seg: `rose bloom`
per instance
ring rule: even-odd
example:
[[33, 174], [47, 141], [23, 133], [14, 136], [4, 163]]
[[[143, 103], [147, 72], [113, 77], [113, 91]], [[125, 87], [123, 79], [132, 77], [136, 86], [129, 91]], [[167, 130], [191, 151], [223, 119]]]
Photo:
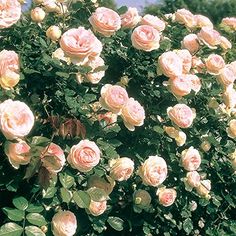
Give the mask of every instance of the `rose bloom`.
[[198, 56], [193, 56], [192, 59], [192, 71], [195, 73], [203, 73], [203, 71], [205, 67], [205, 65], [201, 59], [202, 58], [196, 57]]
[[185, 144], [186, 140], [187, 136], [186, 138], [186, 134], [182, 131], [174, 128], [175, 127], [170, 127], [164, 126], [163, 128], [165, 131], [170, 137], [175, 139], [177, 146], [183, 146]]
[[211, 188], [211, 181], [209, 180], [202, 180], [199, 186], [197, 187], [196, 188], [197, 193], [201, 196], [205, 198], [209, 198], [210, 197], [209, 195]]
[[111, 111], [116, 114], [121, 112], [121, 110], [124, 105], [128, 100], [128, 95], [125, 89], [122, 87], [118, 85], [115, 85], [107, 84], [103, 86], [101, 90], [101, 96], [100, 100], [99, 100], [103, 108], [104, 108]]
[[14, 24], [20, 19], [21, 15], [21, 4], [17, 1], [19, 0], [0, 0], [0, 29], [8, 28]]
[[60, 146], [57, 145], [53, 143], [49, 143], [51, 144], [45, 148], [42, 152], [41, 156], [42, 166], [43, 166], [51, 173], [55, 174], [61, 171], [63, 167], [65, 164], [65, 156], [63, 151]]
[[234, 61], [229, 64], [229, 65], [235, 76], [236, 76], [236, 61]]
[[187, 128], [191, 126], [193, 122], [193, 121], [196, 116], [195, 112], [191, 108], [184, 104], [177, 104], [173, 107], [169, 107], [167, 110], [167, 113], [170, 119], [177, 125], [182, 128]]
[[184, 75], [182, 75], [169, 80], [170, 86], [171, 91], [174, 95], [181, 96], [181, 97], [187, 95], [191, 92], [191, 81]]
[[211, 75], [216, 75], [220, 73], [220, 70], [224, 68], [225, 66], [225, 62], [223, 58], [219, 55], [215, 54], [211, 54], [206, 60], [205, 63], [208, 73], [213, 74]]
[[144, 184], [156, 187], [163, 183], [167, 176], [167, 166], [165, 161], [162, 157], [154, 156], [149, 156], [149, 158], [145, 160], [145, 162], [139, 167], [138, 174], [141, 177]]
[[30, 161], [30, 147], [25, 141], [21, 140], [20, 141], [16, 143], [10, 142], [6, 142], [4, 150], [12, 166], [16, 169], [18, 169], [20, 165], [27, 165]]
[[83, 26], [78, 28], [74, 28], [67, 31], [62, 35], [60, 42], [61, 49], [63, 50], [66, 55], [70, 57], [78, 60], [82, 63], [88, 59], [88, 57], [92, 57], [99, 56], [102, 50], [102, 45], [101, 43], [90, 30], [86, 30]]
[[135, 130], [135, 126], [141, 126], [144, 124], [145, 114], [144, 108], [140, 105], [140, 103], [132, 98], [129, 98], [128, 100], [122, 108], [121, 115], [123, 119], [125, 127], [131, 131], [133, 131]]
[[218, 78], [218, 80], [224, 88], [227, 88], [229, 86], [233, 85], [233, 84], [236, 79], [236, 75], [232, 69], [232, 68], [229, 64], [227, 65], [222, 69], [221, 69], [217, 78]]
[[182, 60], [176, 53], [172, 51], [170, 51], [163, 53], [158, 59], [158, 64], [163, 74], [168, 77], [176, 77], [182, 75], [183, 71], [183, 64]]
[[236, 119], [232, 119], [229, 123], [228, 125], [230, 126], [226, 129], [226, 130], [229, 137], [231, 138], [235, 138], [236, 136]]
[[190, 171], [192, 172], [188, 172], [186, 178], [186, 182], [190, 187], [195, 188], [193, 187], [198, 187], [200, 184], [201, 179], [199, 173], [196, 171]]
[[141, 18], [141, 15], [140, 17], [137, 9], [138, 8], [135, 8], [129, 7], [127, 12], [123, 14], [119, 17], [121, 17], [121, 24], [123, 28], [133, 28], [140, 22]]
[[222, 25], [227, 26], [234, 30], [236, 30], [236, 17], [225, 17], [227, 18], [223, 18], [221, 23]]
[[182, 42], [182, 47], [187, 49], [190, 53], [194, 54], [195, 53], [199, 50], [200, 46], [199, 41], [198, 43], [198, 38], [196, 34], [187, 34], [189, 35], [185, 36]]
[[198, 38], [205, 44], [210, 48], [215, 49], [217, 45], [219, 45], [221, 42], [221, 37], [220, 33], [210, 27], [202, 27], [201, 31], [198, 34]]
[[181, 24], [184, 24], [186, 27], [191, 28], [195, 27], [196, 23], [194, 16], [189, 10], [183, 9], [178, 9], [175, 13], [175, 21]]
[[121, 28], [121, 21], [120, 17], [116, 12], [111, 9], [104, 7], [98, 7], [94, 13], [93, 12], [90, 18], [89, 17], [89, 22], [90, 22], [94, 30], [106, 37], [110, 37], [112, 35]]
[[49, 13], [50, 12], [55, 12], [59, 10], [59, 7], [57, 3], [57, 0], [44, 0], [43, 2], [43, 6], [45, 10], [45, 11]]
[[153, 27], [160, 32], [164, 30], [165, 28], [165, 22], [160, 19], [156, 16], [148, 14], [147, 14], [143, 16], [141, 21], [141, 25], [149, 25]]
[[[56, 49], [52, 54], [52, 58], [56, 59], [61, 60], [67, 63], [68, 65], [71, 64], [71, 59], [68, 57], [66, 57], [64, 51], [60, 48]], [[61, 63], [60, 63], [61, 65], [63, 64]]]
[[150, 51], [158, 49], [160, 46], [160, 35], [158, 31], [153, 27], [149, 25], [141, 25], [134, 29], [134, 30], [131, 36], [132, 45], [134, 48], [146, 51]]
[[41, 8], [39, 7], [37, 7], [31, 10], [31, 18], [34, 22], [39, 23], [43, 21], [46, 15], [45, 11]]
[[88, 172], [99, 163], [100, 159], [100, 154], [101, 152], [98, 147], [94, 142], [87, 140], [82, 140], [76, 145], [72, 146], [72, 147], [69, 154], [67, 158], [67, 160], [72, 167], [82, 172]]
[[192, 74], [189, 74], [185, 76], [191, 81], [191, 89], [196, 93], [198, 93], [200, 91], [201, 87], [201, 79], [196, 75]]
[[229, 108], [234, 108], [236, 105], [236, 90], [234, 88], [230, 87], [229, 86], [223, 94], [223, 100], [225, 105]]
[[226, 37], [222, 36], [221, 35], [221, 39], [220, 46], [225, 50], [227, 50], [232, 48], [232, 44], [231, 43]]
[[91, 200], [90, 204], [88, 209], [91, 215], [92, 214], [94, 216], [98, 216], [104, 213], [107, 207], [107, 201], [96, 202], [96, 201]]
[[115, 180], [119, 181], [123, 181], [129, 179], [133, 173], [134, 169], [134, 163], [131, 159], [126, 157], [122, 157], [122, 158], [115, 159], [110, 161], [110, 168], [111, 166], [110, 172], [110, 176]]
[[104, 114], [98, 114], [98, 121], [105, 121], [106, 125], [110, 126], [111, 125], [117, 122], [117, 119], [118, 115], [111, 112], [107, 112]]
[[185, 170], [189, 171], [193, 171], [197, 170], [200, 166], [201, 162], [201, 157], [198, 150], [197, 150], [192, 147], [189, 148], [184, 150], [181, 154], [181, 158], [182, 166], [183, 166]]
[[157, 195], [159, 199], [160, 204], [166, 207], [167, 207], [173, 204], [174, 203], [177, 196], [177, 193], [175, 189], [171, 188], [167, 188], [163, 187], [163, 188], [158, 189], [156, 195], [157, 193]]
[[53, 216], [51, 224], [52, 226], [52, 231], [54, 236], [71, 236], [75, 235], [77, 227], [77, 221], [75, 215], [70, 211], [62, 211], [57, 213]]
[[190, 70], [192, 66], [192, 56], [188, 50], [187, 49], [184, 49], [180, 50], [176, 50], [176, 54], [179, 56], [182, 61], [183, 68], [182, 73], [185, 74], [189, 73]]
[[53, 25], [49, 27], [46, 32], [46, 36], [51, 39], [51, 40], [56, 41], [61, 37], [61, 33], [62, 33], [59, 27], [55, 25]]
[[142, 209], [146, 209], [150, 206], [151, 202], [151, 197], [149, 193], [147, 191], [139, 189], [140, 190], [135, 191], [133, 195], [134, 204], [139, 208]]
[[13, 88], [19, 81], [20, 80], [19, 69], [19, 57], [17, 53], [13, 51], [3, 50], [0, 53], [0, 83], [2, 88], [7, 89]]
[[6, 100], [0, 104], [0, 128], [5, 137], [10, 140], [18, 138], [22, 138], [29, 134], [34, 124], [34, 116], [32, 112], [28, 106], [24, 103], [19, 101], [12, 101], [11, 99], [7, 99], [9, 100]]
[[200, 28], [207, 26], [208, 27], [213, 28], [213, 24], [208, 17], [201, 15], [194, 15], [195, 20], [196, 22], [196, 26]]

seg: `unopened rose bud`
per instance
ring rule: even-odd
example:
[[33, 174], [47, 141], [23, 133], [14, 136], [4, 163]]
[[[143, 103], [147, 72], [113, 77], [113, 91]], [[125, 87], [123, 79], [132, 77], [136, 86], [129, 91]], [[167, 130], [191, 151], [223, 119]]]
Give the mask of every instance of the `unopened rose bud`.
[[37, 7], [32, 10], [31, 11], [31, 19], [35, 22], [39, 23], [43, 21], [46, 15], [45, 11], [41, 8], [39, 7]]
[[149, 207], [151, 203], [151, 197], [149, 193], [147, 191], [139, 189], [139, 190], [136, 191], [133, 196], [134, 201], [135, 205], [141, 209], [144, 209]]
[[217, 102], [215, 98], [211, 98], [208, 104], [208, 107], [213, 109], [217, 109], [219, 107], [219, 103]]
[[211, 146], [211, 144], [207, 141], [206, 140], [202, 142], [200, 146], [201, 148], [204, 152], [208, 152], [210, 150]]
[[47, 37], [54, 41], [56, 41], [60, 38], [62, 33], [59, 27], [54, 25], [52, 26], [51, 26], [47, 29], [46, 33]]
[[46, 227], [45, 225], [41, 227], [41, 230], [44, 232], [42, 233], [46, 233], [48, 230], [47, 225]]
[[209, 192], [210, 194], [211, 186], [211, 181], [209, 180], [204, 180], [200, 182], [202, 183], [196, 188], [198, 194], [203, 197], [207, 199], [211, 198], [210, 197]]

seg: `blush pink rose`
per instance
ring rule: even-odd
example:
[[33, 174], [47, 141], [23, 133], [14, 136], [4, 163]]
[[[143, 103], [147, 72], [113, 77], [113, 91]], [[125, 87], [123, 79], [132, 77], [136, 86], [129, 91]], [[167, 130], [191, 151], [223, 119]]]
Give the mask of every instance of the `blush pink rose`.
[[100, 156], [101, 152], [98, 147], [94, 142], [87, 140], [82, 140], [76, 145], [72, 146], [72, 147], [67, 158], [68, 163], [74, 168], [82, 172], [88, 172], [98, 164], [100, 160]]
[[236, 139], [236, 119], [232, 119], [229, 123], [228, 126], [229, 126], [226, 130], [227, 134], [229, 137], [234, 139], [235, 137]]
[[187, 49], [190, 53], [194, 54], [195, 53], [199, 50], [200, 46], [199, 41], [198, 43], [198, 38], [196, 34], [187, 34], [189, 35], [185, 36], [182, 42], [182, 47]]
[[160, 35], [158, 31], [153, 27], [148, 25], [141, 25], [134, 29], [133, 34], [132, 32], [131, 38], [132, 44], [134, 48], [146, 51], [150, 51], [158, 49], [160, 46]]
[[213, 75], [217, 75], [221, 72], [219, 71], [225, 67], [225, 62], [223, 58], [222, 57], [222, 56], [216, 54], [212, 54], [206, 59], [205, 63], [208, 73], [212, 74]]
[[224, 88], [227, 88], [229, 86], [233, 85], [233, 84], [236, 79], [236, 75], [232, 69], [233, 68], [229, 65], [227, 65], [222, 69], [221, 69], [218, 76], [218, 80]]
[[160, 204], [166, 207], [167, 207], [173, 204], [174, 203], [177, 196], [177, 193], [175, 189], [171, 188], [166, 188], [164, 187], [157, 190], [157, 195], [159, 199]]
[[111, 9], [104, 7], [100, 7], [96, 9], [96, 10], [91, 16], [89, 19], [89, 21], [91, 24], [94, 30], [94, 31], [98, 32], [104, 36], [106, 37], [110, 37], [112, 35], [121, 28], [121, 21], [120, 17], [116, 12]]
[[13, 101], [9, 99], [0, 104], [0, 128], [5, 137], [10, 140], [18, 138], [22, 138], [29, 134], [34, 124], [34, 116], [32, 112], [28, 106], [24, 103], [19, 101]]
[[175, 13], [175, 21], [181, 24], [184, 24], [186, 27], [191, 28], [195, 27], [196, 23], [194, 16], [189, 10], [183, 9], [178, 9]]
[[195, 188], [193, 187], [198, 187], [200, 184], [201, 179], [199, 173], [196, 171], [190, 171], [192, 172], [188, 172], [186, 178], [186, 182], [190, 187]]
[[226, 37], [222, 36], [221, 35], [221, 40], [220, 45], [224, 50], [228, 50], [232, 48], [232, 44], [231, 43]]
[[195, 20], [196, 22], [196, 26], [200, 28], [205, 27], [205, 26], [208, 27], [213, 28], [213, 24], [209, 18], [205, 16], [201, 15], [194, 15]]
[[94, 216], [98, 216], [104, 213], [107, 208], [107, 201], [96, 202], [96, 201], [91, 200], [90, 204], [88, 209], [91, 215], [92, 214]]
[[165, 76], [170, 77], [176, 77], [182, 75], [183, 71], [183, 64], [182, 60], [176, 53], [172, 51], [169, 51], [164, 53], [159, 57], [158, 62], [158, 64], [161, 71]]
[[227, 18], [223, 18], [221, 24], [224, 26], [226, 26], [230, 28], [235, 31], [236, 29], [236, 17], [225, 17]]
[[134, 163], [131, 159], [126, 157], [122, 157], [122, 158], [115, 159], [110, 161], [110, 168], [111, 166], [110, 175], [112, 179], [119, 181], [123, 181], [129, 179], [133, 173], [134, 169]]
[[27, 165], [30, 161], [30, 146], [24, 141], [20, 140], [20, 141], [16, 143], [10, 142], [6, 142], [5, 147], [5, 153], [7, 156], [12, 166], [16, 169], [18, 169], [20, 165]]
[[200, 166], [201, 162], [201, 158], [200, 154], [198, 150], [193, 148], [194, 147], [190, 147], [190, 148], [184, 150], [181, 154], [181, 160], [182, 166], [183, 166], [185, 170], [189, 171], [193, 171], [197, 170]]
[[192, 66], [192, 56], [188, 50], [187, 49], [184, 49], [180, 50], [176, 50], [176, 54], [179, 56], [182, 61], [183, 68], [182, 73], [185, 74], [189, 73], [190, 70]]
[[236, 77], [236, 61], [234, 61], [229, 64], [230, 68], [233, 72]]
[[165, 22], [160, 19], [156, 16], [148, 14], [147, 14], [143, 16], [141, 21], [141, 25], [149, 25], [153, 27], [160, 32], [164, 30], [166, 25], [165, 26]]
[[197, 187], [196, 188], [197, 193], [201, 196], [205, 198], [210, 198], [210, 195], [209, 195], [211, 188], [211, 181], [209, 180], [202, 180], [200, 185]]
[[223, 101], [227, 108], [234, 108], [236, 105], [236, 90], [232, 87], [228, 87], [223, 94]]
[[0, 29], [8, 28], [14, 24], [20, 19], [21, 15], [21, 5], [18, 0], [0, 0]]
[[121, 17], [121, 24], [123, 28], [129, 28], [131, 29], [135, 27], [140, 21], [141, 19], [141, 15], [140, 17], [137, 9], [138, 8], [135, 8], [129, 7], [127, 12], [123, 14], [119, 17]]
[[111, 111], [116, 114], [121, 112], [121, 110], [124, 105], [128, 100], [128, 95], [125, 89], [122, 87], [118, 85], [115, 85], [107, 84], [103, 86], [101, 90], [101, 96], [100, 100], [99, 100], [103, 108], [104, 108]]
[[167, 176], [167, 165], [165, 161], [162, 157], [154, 156], [149, 156], [149, 158], [145, 160], [145, 162], [140, 167], [138, 171], [138, 175], [141, 177], [144, 184], [156, 187], [163, 183]]
[[167, 113], [170, 119], [178, 126], [182, 128], [187, 128], [191, 126], [196, 115], [194, 111], [191, 108], [184, 104], [177, 104], [173, 107], [169, 107], [167, 110]]
[[52, 226], [52, 231], [54, 236], [71, 236], [75, 235], [77, 227], [77, 221], [75, 215], [70, 211], [62, 211], [57, 213], [53, 216], [51, 224]]
[[117, 119], [118, 115], [111, 112], [107, 112], [104, 114], [99, 114], [98, 117], [98, 121], [105, 121], [106, 125], [109, 126], [110, 126], [117, 122]]
[[90, 30], [86, 30], [83, 26], [78, 28], [74, 28], [67, 31], [63, 34], [60, 40], [60, 44], [61, 48], [67, 56], [77, 59], [83, 62], [87, 59], [88, 61], [88, 57], [92, 57], [99, 56], [102, 50], [102, 44]]
[[175, 95], [180, 96], [184, 96], [188, 95], [191, 91], [191, 82], [185, 75], [181, 75], [183, 76], [176, 77], [172, 79], [169, 80], [171, 92]]
[[53, 143], [49, 143], [51, 144], [45, 148], [42, 152], [41, 158], [42, 164], [49, 172], [55, 174], [61, 171], [63, 167], [65, 164], [65, 156], [63, 151], [60, 146], [57, 145]]
[[205, 67], [205, 65], [201, 59], [202, 58], [196, 57], [198, 56], [193, 56], [192, 59], [192, 68], [194, 73], [203, 73], [203, 71]]

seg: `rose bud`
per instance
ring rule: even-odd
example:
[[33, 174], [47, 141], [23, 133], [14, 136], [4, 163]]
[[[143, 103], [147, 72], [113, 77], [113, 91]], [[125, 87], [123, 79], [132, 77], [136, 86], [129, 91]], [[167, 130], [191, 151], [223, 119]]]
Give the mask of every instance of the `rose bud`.
[[200, 185], [200, 181], [201, 179], [199, 173], [196, 171], [190, 171], [192, 172], [188, 172], [186, 178], [186, 182], [190, 187], [195, 188], [193, 187], [198, 187]]
[[190, 149], [185, 149], [181, 154], [181, 158], [182, 166], [183, 166], [185, 170], [190, 171], [194, 171], [198, 169], [201, 163], [201, 157], [198, 150], [197, 150], [192, 147], [188, 148]]
[[41, 8], [39, 7], [37, 7], [32, 10], [31, 11], [31, 18], [34, 22], [39, 23], [43, 21], [46, 15], [45, 11]]
[[221, 35], [221, 39], [220, 46], [225, 50], [227, 50], [232, 48], [232, 44], [231, 43], [226, 37], [222, 36]]
[[117, 114], [115, 114], [111, 112], [107, 112], [104, 114], [98, 114], [98, 118], [97, 116], [98, 121], [105, 121], [106, 125], [110, 127], [112, 125], [117, 122], [117, 116], [118, 118]]
[[163, 128], [168, 135], [172, 138], [174, 138], [178, 146], [183, 146], [185, 144], [186, 140], [186, 135], [183, 131], [173, 128], [175, 127], [170, 127], [164, 126]]
[[56, 41], [60, 38], [62, 33], [59, 27], [54, 25], [52, 26], [51, 26], [47, 29], [46, 33], [47, 37], [54, 41]]
[[182, 42], [182, 47], [187, 49], [189, 52], [193, 54], [199, 50], [200, 46], [199, 41], [198, 43], [198, 38], [196, 34], [190, 34], [186, 36], [185, 36]]
[[202, 180], [200, 185], [197, 187], [196, 188], [197, 193], [201, 196], [208, 199], [210, 198], [210, 195], [209, 195], [211, 188], [211, 181], [209, 180]]
[[151, 197], [149, 193], [147, 191], [139, 189], [140, 190], [135, 191], [133, 195], [133, 199], [135, 206], [136, 206], [141, 209], [146, 209], [150, 206], [151, 202]]
[[177, 193], [175, 189], [171, 188], [167, 188], [163, 187], [164, 188], [159, 188], [157, 191], [156, 195], [158, 196], [160, 204], [166, 207], [167, 207], [173, 204], [174, 203], [177, 196]]
[[208, 152], [210, 150], [211, 146], [211, 144], [207, 141], [206, 140], [202, 142], [200, 146], [201, 148], [204, 152]]
[[226, 131], [227, 133], [230, 138], [235, 138], [236, 136], [236, 119], [234, 119], [230, 121], [228, 125], [230, 126], [226, 129]]
[[107, 207], [107, 201], [96, 202], [96, 201], [91, 200], [90, 204], [88, 209], [90, 214], [92, 214], [94, 216], [98, 216], [104, 213]]
[[141, 20], [141, 16], [139, 16], [137, 8], [135, 8], [129, 7], [127, 12], [126, 12], [120, 16], [121, 18], [121, 24], [123, 28], [129, 28], [131, 29], [135, 27], [140, 21]]

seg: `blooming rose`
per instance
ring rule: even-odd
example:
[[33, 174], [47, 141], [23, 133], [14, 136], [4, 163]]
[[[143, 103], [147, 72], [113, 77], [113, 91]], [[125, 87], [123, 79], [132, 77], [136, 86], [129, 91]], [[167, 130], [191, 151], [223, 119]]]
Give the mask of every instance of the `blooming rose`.
[[110, 37], [112, 35], [118, 30], [120, 29], [121, 25], [121, 21], [120, 17], [116, 12], [111, 9], [104, 7], [98, 7], [94, 13], [93, 13], [89, 19], [89, 21], [91, 24], [94, 30], [100, 33], [104, 36], [106, 37]]
[[145, 162], [140, 167], [138, 171], [138, 175], [142, 178], [144, 184], [156, 187], [163, 183], [167, 176], [167, 166], [165, 161], [162, 157], [154, 156], [149, 156], [149, 158], [145, 160]]
[[114, 160], [114, 159], [110, 161], [110, 167], [111, 167], [110, 171], [110, 175], [114, 180], [121, 181], [126, 180], [130, 178], [134, 170], [134, 163], [131, 159], [126, 157], [122, 157]]
[[198, 150], [197, 150], [192, 147], [189, 148], [184, 150], [181, 154], [181, 158], [182, 166], [183, 166], [185, 170], [190, 171], [194, 171], [198, 169], [201, 163], [201, 157]]
[[3, 50], [0, 53], [0, 84], [2, 88], [7, 89], [12, 88], [18, 83], [20, 78], [19, 71], [19, 58], [18, 54], [13, 51]]
[[223, 94], [223, 100], [225, 105], [229, 108], [234, 108], [236, 105], [236, 90], [234, 88], [230, 87], [229, 86]]
[[62, 33], [59, 27], [55, 25], [53, 25], [49, 27], [46, 32], [47, 37], [54, 41], [56, 41], [61, 37], [61, 33]]
[[200, 46], [198, 40], [198, 38], [196, 34], [187, 34], [189, 35], [185, 36], [182, 42], [182, 47], [187, 49], [189, 52], [193, 54], [199, 50]]
[[111, 125], [117, 122], [117, 114], [115, 114], [111, 112], [107, 112], [104, 114], [98, 114], [98, 121], [105, 121], [106, 125]]
[[232, 119], [229, 123], [228, 125], [230, 126], [226, 129], [226, 130], [229, 137], [234, 138], [236, 137], [236, 119]]
[[205, 65], [201, 59], [202, 58], [196, 57], [198, 56], [193, 56], [192, 59], [192, 68], [194, 73], [203, 73], [203, 69], [205, 68]]
[[213, 74], [211, 75], [216, 75], [220, 73], [221, 72], [219, 71], [225, 67], [225, 63], [223, 58], [219, 55], [215, 54], [211, 54], [206, 60], [205, 63], [208, 73]]
[[186, 140], [186, 135], [183, 131], [173, 128], [175, 127], [170, 127], [164, 126], [163, 128], [165, 131], [170, 137], [175, 139], [177, 146], [183, 146], [185, 144]]
[[198, 93], [200, 91], [201, 87], [201, 79], [197, 76], [193, 74], [189, 74], [185, 76], [191, 81], [191, 89], [196, 93]]
[[119, 17], [121, 17], [121, 24], [123, 28], [133, 28], [140, 22], [141, 18], [141, 15], [140, 17], [137, 9], [138, 8], [135, 8], [129, 7], [127, 12], [123, 14]]
[[236, 79], [236, 75], [232, 69], [233, 68], [229, 65], [226, 65], [224, 68], [219, 71], [218, 80], [224, 87], [225, 88], [226, 88], [231, 85], [233, 85], [233, 84]]
[[200, 184], [200, 178], [201, 180], [199, 173], [196, 171], [190, 171], [192, 172], [188, 172], [186, 178], [186, 182], [190, 187], [195, 188], [193, 187], [198, 187]]
[[149, 25], [141, 25], [134, 29], [133, 34], [132, 32], [131, 38], [132, 44], [134, 48], [146, 51], [150, 51], [158, 49], [160, 46], [159, 41], [160, 43], [160, 35], [158, 31], [153, 27]]
[[211, 181], [209, 180], [202, 180], [199, 186], [196, 187], [197, 193], [201, 196], [205, 198], [209, 198], [209, 196], [210, 198], [209, 193], [211, 189]]
[[43, 2], [43, 6], [45, 10], [45, 11], [49, 13], [50, 12], [55, 12], [59, 10], [60, 9], [59, 5], [58, 5], [56, 0], [44, 0]]
[[174, 203], [177, 196], [177, 193], [175, 189], [171, 188], [167, 188], [163, 187], [163, 188], [158, 189], [156, 195], [157, 193], [157, 195], [159, 199], [160, 204], [166, 207], [167, 207], [173, 204]]
[[235, 31], [236, 29], [236, 17], [225, 17], [227, 18], [223, 18], [221, 24], [224, 26], [226, 26], [230, 28]]
[[53, 143], [49, 143], [51, 144], [45, 148], [42, 152], [41, 158], [42, 164], [42, 165], [51, 173], [57, 174], [56, 173], [60, 172], [65, 164], [65, 156], [63, 151], [60, 146], [57, 145]]
[[202, 27], [201, 31], [198, 34], [198, 38], [205, 44], [210, 48], [214, 49], [218, 45], [221, 43], [221, 37], [220, 33], [210, 27]]
[[177, 125], [182, 128], [187, 128], [191, 126], [196, 115], [194, 110], [191, 109], [191, 108], [184, 104], [177, 104], [173, 107], [169, 107], [167, 110], [167, 113], [170, 119]]
[[7, 99], [9, 100], [6, 100], [0, 104], [0, 128], [2, 132], [6, 138], [12, 140], [10, 139], [22, 138], [27, 135], [28, 135], [32, 128], [34, 124], [34, 116], [32, 112], [28, 106], [24, 103], [19, 101], [12, 101], [11, 99]]
[[12, 166], [16, 169], [18, 169], [20, 165], [25, 165], [29, 163], [30, 161], [30, 155], [29, 150], [30, 152], [30, 147], [25, 141], [21, 140], [17, 143], [10, 142], [6, 142], [5, 147], [5, 153], [7, 156]]
[[54, 236], [71, 236], [75, 235], [77, 227], [77, 221], [75, 215], [70, 211], [62, 211], [57, 213], [53, 216], [51, 224], [52, 226], [52, 231]]
[[225, 50], [227, 50], [232, 48], [232, 44], [231, 43], [226, 37], [222, 36], [221, 35], [221, 39], [220, 46]]
[[122, 87], [118, 85], [115, 85], [107, 84], [103, 86], [101, 90], [101, 97], [99, 101], [104, 108], [111, 111], [116, 114], [121, 112], [121, 110], [124, 105], [128, 100], [128, 95], [125, 89]]
[[196, 26], [200, 28], [207, 26], [208, 27], [213, 28], [213, 25], [209, 18], [205, 16], [201, 15], [194, 15], [195, 20], [196, 22]]
[[56, 49], [52, 54], [52, 58], [64, 61], [65, 62], [69, 65], [71, 63], [71, 59], [68, 57], [66, 57], [64, 51], [60, 48]]
[[196, 23], [194, 16], [189, 10], [183, 9], [178, 9], [175, 13], [175, 21], [181, 24], [184, 24], [186, 27], [191, 28], [195, 27]]
[[91, 215], [92, 214], [94, 216], [98, 216], [104, 213], [107, 207], [107, 201], [96, 202], [96, 201], [91, 200], [90, 204], [88, 209]]
[[163, 74], [168, 77], [174, 77], [182, 75], [183, 71], [183, 64], [182, 60], [176, 53], [172, 51], [169, 51], [164, 53], [159, 57], [158, 62], [159, 66]]
[[191, 81], [184, 75], [182, 75], [169, 80], [170, 86], [171, 91], [174, 95], [181, 96], [181, 97], [187, 95], [191, 92]]
[[21, 4], [17, 1], [19, 0], [0, 0], [0, 29], [8, 28], [14, 24], [20, 19], [21, 15]]
[[60, 42], [61, 49], [63, 50], [65, 54], [75, 60], [77, 60], [82, 63], [86, 62], [87, 59], [88, 61], [88, 57], [94, 57], [100, 55], [100, 54], [102, 50], [102, 45], [101, 43], [90, 30], [86, 30], [83, 26], [78, 28], [74, 28], [67, 31], [62, 35]]
[[94, 142], [87, 140], [82, 140], [76, 145], [72, 146], [72, 147], [69, 154], [67, 158], [67, 160], [73, 168], [77, 169], [82, 172], [87, 172], [89, 171], [99, 163], [100, 159], [100, 153], [101, 153], [98, 147]]
[[141, 21], [141, 25], [149, 25], [153, 27], [160, 32], [164, 30], [165, 28], [165, 22], [160, 19], [156, 16], [148, 14], [147, 14], [143, 16]]
[[236, 75], [236, 61], [234, 61], [229, 64], [229, 65], [231, 69], [234, 73], [235, 77]]
[[149, 193], [147, 191], [139, 189], [140, 190], [135, 191], [133, 195], [133, 198], [135, 206], [136, 206], [141, 209], [146, 209], [150, 206], [151, 202], [151, 197]]
[[190, 70], [192, 65], [192, 57], [189, 51], [185, 49], [181, 49], [183, 50], [176, 50], [176, 54], [179, 56], [182, 61], [183, 68], [182, 73], [184, 74], [189, 73]]
[[122, 108], [121, 115], [123, 119], [124, 123], [124, 124], [130, 131], [134, 131], [135, 130], [135, 126], [142, 126], [144, 122], [145, 117], [145, 113], [144, 109], [140, 104], [140, 103], [132, 98], [129, 98], [128, 100]]

